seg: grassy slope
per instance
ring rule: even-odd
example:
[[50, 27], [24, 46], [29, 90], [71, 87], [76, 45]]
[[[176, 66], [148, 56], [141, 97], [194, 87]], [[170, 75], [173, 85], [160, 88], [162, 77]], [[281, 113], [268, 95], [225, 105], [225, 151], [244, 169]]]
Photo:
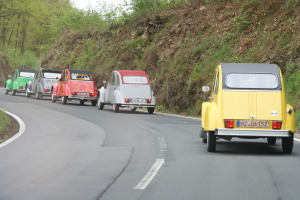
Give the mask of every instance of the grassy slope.
[[[200, 91], [202, 85], [210, 83], [214, 67], [221, 62], [246, 62], [275, 63], [279, 65], [284, 73], [289, 102], [300, 110], [300, 94], [299, 90], [300, 82], [300, 20], [299, 1], [295, 0], [248, 0], [235, 3], [235, 1], [201, 6], [195, 8], [183, 7], [178, 7], [155, 14], [141, 17], [124, 25], [117, 26], [104, 33], [99, 32], [81, 33], [70, 32], [64, 35], [61, 40], [54, 45], [42, 63], [42, 67], [56, 68], [73, 67], [71, 68], [91, 69], [96, 75], [97, 83], [107, 79], [111, 71], [115, 69], [136, 69], [145, 70], [150, 76], [159, 104], [158, 109], [168, 110], [172, 112], [185, 113], [192, 115], [199, 115], [201, 104], [207, 98]], [[300, 112], [297, 113], [298, 131], [300, 128]]]
[[5, 111], [4, 113], [1, 109], [0, 111], [0, 144], [3, 140], [4, 138], [5, 140], [5, 137], [4, 133], [8, 126], [9, 122], [7, 117], [5, 113]]
[[0, 111], [0, 134], [5, 130], [8, 124], [8, 118], [7, 118], [5, 113], [1, 110]]

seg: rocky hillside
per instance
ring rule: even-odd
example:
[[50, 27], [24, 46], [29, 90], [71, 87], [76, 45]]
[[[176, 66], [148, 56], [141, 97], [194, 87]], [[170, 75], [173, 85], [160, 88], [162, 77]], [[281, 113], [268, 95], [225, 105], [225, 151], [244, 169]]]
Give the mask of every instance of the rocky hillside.
[[0, 87], [4, 87], [5, 86], [5, 82], [8, 78], [8, 74], [12, 73], [11, 72], [11, 70], [8, 63], [6, 58], [5, 58], [3, 53], [1, 51], [0, 54]]
[[[207, 98], [200, 91], [202, 85], [210, 83], [214, 67], [221, 62], [247, 62], [274, 63], [280, 66], [287, 80], [289, 88], [300, 86], [299, 74], [300, 58], [300, 2], [293, 0], [281, 0], [261, 1], [253, 0], [251, 1], [220, 1], [220, 3], [206, 4], [191, 7], [181, 6], [153, 14], [149, 14], [123, 24], [112, 25], [109, 31], [101, 32], [100, 30], [86, 33], [76, 32], [66, 32], [63, 36], [51, 49], [42, 63], [42, 67], [55, 68], [79, 68], [92, 70], [96, 76], [96, 80], [100, 86], [102, 80], [106, 80], [113, 69], [135, 69], [144, 70], [149, 74], [159, 104], [158, 108], [171, 111], [196, 115], [200, 113], [201, 103]], [[300, 110], [300, 93], [292, 90], [288, 90], [291, 94], [289, 99], [296, 108]]]

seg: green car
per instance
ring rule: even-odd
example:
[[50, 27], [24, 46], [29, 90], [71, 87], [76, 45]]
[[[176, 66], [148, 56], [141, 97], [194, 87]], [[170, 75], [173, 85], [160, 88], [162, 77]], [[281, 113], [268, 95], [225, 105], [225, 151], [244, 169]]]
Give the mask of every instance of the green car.
[[23, 68], [16, 68], [13, 77], [10, 76], [10, 79], [6, 81], [5, 85], [6, 89], [6, 93], [4, 94], [8, 94], [11, 90], [12, 91], [12, 95], [14, 95], [17, 93], [24, 93], [26, 92], [25, 87], [27, 83], [28, 82], [33, 80], [36, 71], [34, 70]]

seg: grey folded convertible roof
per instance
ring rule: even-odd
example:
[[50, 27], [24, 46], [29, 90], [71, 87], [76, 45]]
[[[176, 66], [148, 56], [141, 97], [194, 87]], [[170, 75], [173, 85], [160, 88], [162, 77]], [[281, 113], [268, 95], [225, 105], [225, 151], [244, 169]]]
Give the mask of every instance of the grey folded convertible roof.
[[31, 72], [35, 73], [37, 71], [35, 70], [24, 68], [18, 68], [19, 72]]
[[82, 73], [91, 74], [93, 73], [89, 70], [84, 70], [74, 69], [70, 69], [68, 70], [72, 73]]
[[41, 70], [43, 72], [57, 73], [61, 73], [61, 70], [57, 69], [51, 69], [43, 68], [38, 69]]
[[233, 73], [262, 73], [260, 74], [268, 73], [275, 74], [278, 78], [279, 84], [277, 88], [271, 89], [266, 89], [269, 90], [279, 90], [281, 89], [280, 72], [279, 67], [275, 64], [271, 64], [253, 63], [221, 63], [223, 82], [223, 89], [232, 89], [228, 87], [227, 87], [225, 83], [226, 77], [228, 74]]

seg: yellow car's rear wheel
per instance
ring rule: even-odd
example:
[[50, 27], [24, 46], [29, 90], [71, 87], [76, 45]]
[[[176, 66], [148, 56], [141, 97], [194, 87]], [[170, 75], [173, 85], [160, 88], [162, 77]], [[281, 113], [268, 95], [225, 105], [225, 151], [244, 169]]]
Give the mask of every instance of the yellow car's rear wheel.
[[210, 152], [215, 152], [216, 150], [216, 136], [214, 131], [208, 131], [207, 134], [207, 151]]

